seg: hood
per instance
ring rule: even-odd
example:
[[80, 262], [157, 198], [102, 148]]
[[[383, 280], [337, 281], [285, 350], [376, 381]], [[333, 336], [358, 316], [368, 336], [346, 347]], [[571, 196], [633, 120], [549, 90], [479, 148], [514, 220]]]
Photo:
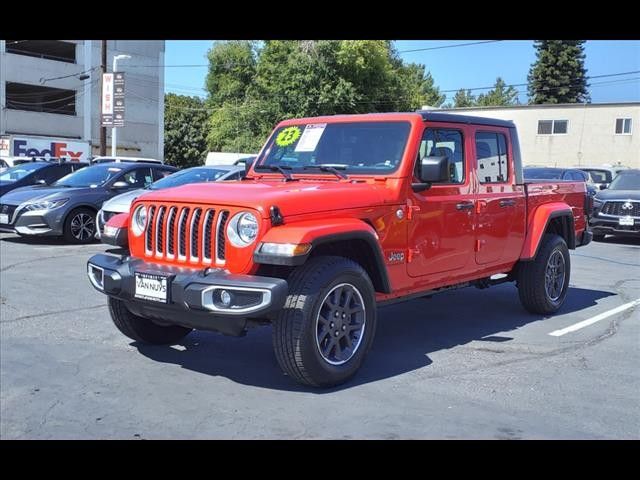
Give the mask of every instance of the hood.
[[120, 194], [103, 203], [102, 210], [112, 212], [122, 213], [129, 212], [130, 207], [132, 202], [139, 196], [145, 193], [149, 192], [149, 190], [141, 189], [137, 189], [132, 191], [131, 191]]
[[302, 180], [292, 182], [272, 181], [218, 182], [186, 185], [147, 193], [143, 196], [145, 201], [158, 202], [194, 203], [252, 208], [258, 210], [264, 218], [268, 218], [270, 206], [277, 205], [284, 216], [367, 207], [392, 202], [392, 189], [388, 188], [385, 182], [366, 182], [353, 183], [349, 181], [310, 181]]
[[43, 200], [50, 200], [60, 198], [66, 198], [72, 195], [91, 193], [98, 191], [101, 188], [79, 188], [53, 187], [41, 186], [38, 185], [34, 186], [23, 187], [13, 190], [2, 196], [2, 203], [17, 205], [28, 201]]
[[595, 199], [603, 201], [606, 200], [636, 200], [640, 201], [640, 190], [612, 190], [606, 189], [600, 191], [595, 195]]

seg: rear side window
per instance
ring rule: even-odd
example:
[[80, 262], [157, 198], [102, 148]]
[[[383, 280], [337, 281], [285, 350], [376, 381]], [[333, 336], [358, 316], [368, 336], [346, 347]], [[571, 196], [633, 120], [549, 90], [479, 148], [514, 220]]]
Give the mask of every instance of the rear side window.
[[458, 130], [445, 128], [429, 128], [425, 130], [420, 146], [418, 161], [416, 165], [416, 172], [425, 156], [447, 156], [449, 160], [450, 183], [460, 184], [464, 182], [464, 157], [462, 132]]
[[153, 181], [155, 182], [156, 181], [164, 178], [174, 173], [174, 171], [172, 170], [156, 168], [152, 168]]
[[504, 134], [491, 132], [478, 132], [475, 136], [476, 155], [478, 168], [478, 176], [480, 183], [499, 183], [506, 182], [509, 174], [508, 170], [507, 147], [506, 138]]

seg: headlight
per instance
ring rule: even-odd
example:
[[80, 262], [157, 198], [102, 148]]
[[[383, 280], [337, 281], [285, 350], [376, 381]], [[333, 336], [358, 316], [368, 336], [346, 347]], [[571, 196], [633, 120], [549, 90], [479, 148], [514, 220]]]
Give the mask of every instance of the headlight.
[[596, 208], [601, 208], [604, 202], [603, 201], [596, 198], [593, 198], [593, 207]]
[[256, 217], [250, 212], [241, 212], [233, 217], [229, 222], [227, 226], [227, 236], [234, 247], [245, 247], [254, 242], [257, 237], [258, 231], [258, 222]]
[[141, 206], [137, 207], [133, 215], [131, 225], [134, 235], [139, 236], [144, 232], [146, 226], [147, 216], [147, 211], [145, 206], [141, 205]]
[[65, 198], [66, 199], [61, 199], [50, 201], [43, 201], [31, 203], [25, 205], [25, 209], [29, 211], [40, 210], [50, 210], [61, 206], [67, 203], [69, 199]]

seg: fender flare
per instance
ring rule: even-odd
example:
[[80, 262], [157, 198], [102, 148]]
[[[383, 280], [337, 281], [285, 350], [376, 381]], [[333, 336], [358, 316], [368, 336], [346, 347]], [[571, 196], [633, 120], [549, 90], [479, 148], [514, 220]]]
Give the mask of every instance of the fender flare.
[[527, 224], [527, 232], [521, 252], [520, 256], [520, 260], [526, 261], [535, 259], [545, 232], [551, 220], [562, 217], [568, 218], [569, 223], [569, 227], [567, 243], [570, 249], [575, 249], [575, 232], [573, 212], [570, 206], [563, 202], [554, 202], [541, 205], [531, 214]]
[[335, 219], [298, 222], [271, 228], [259, 242], [264, 243], [292, 243], [296, 244], [311, 243], [311, 249], [303, 255], [292, 257], [284, 257], [260, 253], [260, 247], [256, 248], [253, 257], [254, 263], [261, 264], [297, 266], [302, 265], [319, 246], [331, 243], [353, 240], [365, 241], [373, 254], [371, 260], [378, 273], [381, 287], [384, 293], [391, 293], [391, 287], [382, 251], [379, 242], [379, 238], [375, 230], [367, 222], [349, 217], [344, 219]]

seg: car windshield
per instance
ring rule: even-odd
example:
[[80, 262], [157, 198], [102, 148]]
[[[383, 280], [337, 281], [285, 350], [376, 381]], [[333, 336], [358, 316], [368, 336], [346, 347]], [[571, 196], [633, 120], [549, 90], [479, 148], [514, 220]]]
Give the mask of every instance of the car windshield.
[[8, 169], [1, 174], [0, 175], [0, 181], [10, 182], [12, 183], [22, 179], [23, 178], [41, 168], [45, 167], [48, 163], [36, 162], [26, 163], [15, 166]]
[[612, 175], [610, 171], [606, 170], [587, 169], [583, 170], [590, 174], [591, 180], [595, 183], [610, 183], [612, 179]]
[[[261, 155], [256, 161], [254, 170], [261, 171], [270, 170], [279, 167], [297, 173], [306, 169], [316, 174], [313, 167], [330, 166], [350, 174], [387, 174], [396, 170], [400, 164], [410, 129], [409, 122], [392, 122], [313, 123], [287, 126], [277, 129], [269, 139]], [[324, 173], [318, 168], [317, 173]]]
[[196, 167], [177, 172], [157, 181], [147, 187], [149, 190], [156, 190], [184, 185], [193, 183], [214, 182], [230, 171], [227, 170], [203, 167]]
[[610, 190], [640, 190], [640, 171], [635, 172], [625, 173], [619, 174], [614, 178], [609, 187]]
[[93, 166], [80, 169], [63, 177], [51, 185], [58, 187], [97, 187], [102, 185], [121, 172], [122, 168], [99, 164]]
[[525, 179], [555, 180], [562, 178], [563, 170], [556, 169], [550, 168], [524, 168], [524, 175]]

